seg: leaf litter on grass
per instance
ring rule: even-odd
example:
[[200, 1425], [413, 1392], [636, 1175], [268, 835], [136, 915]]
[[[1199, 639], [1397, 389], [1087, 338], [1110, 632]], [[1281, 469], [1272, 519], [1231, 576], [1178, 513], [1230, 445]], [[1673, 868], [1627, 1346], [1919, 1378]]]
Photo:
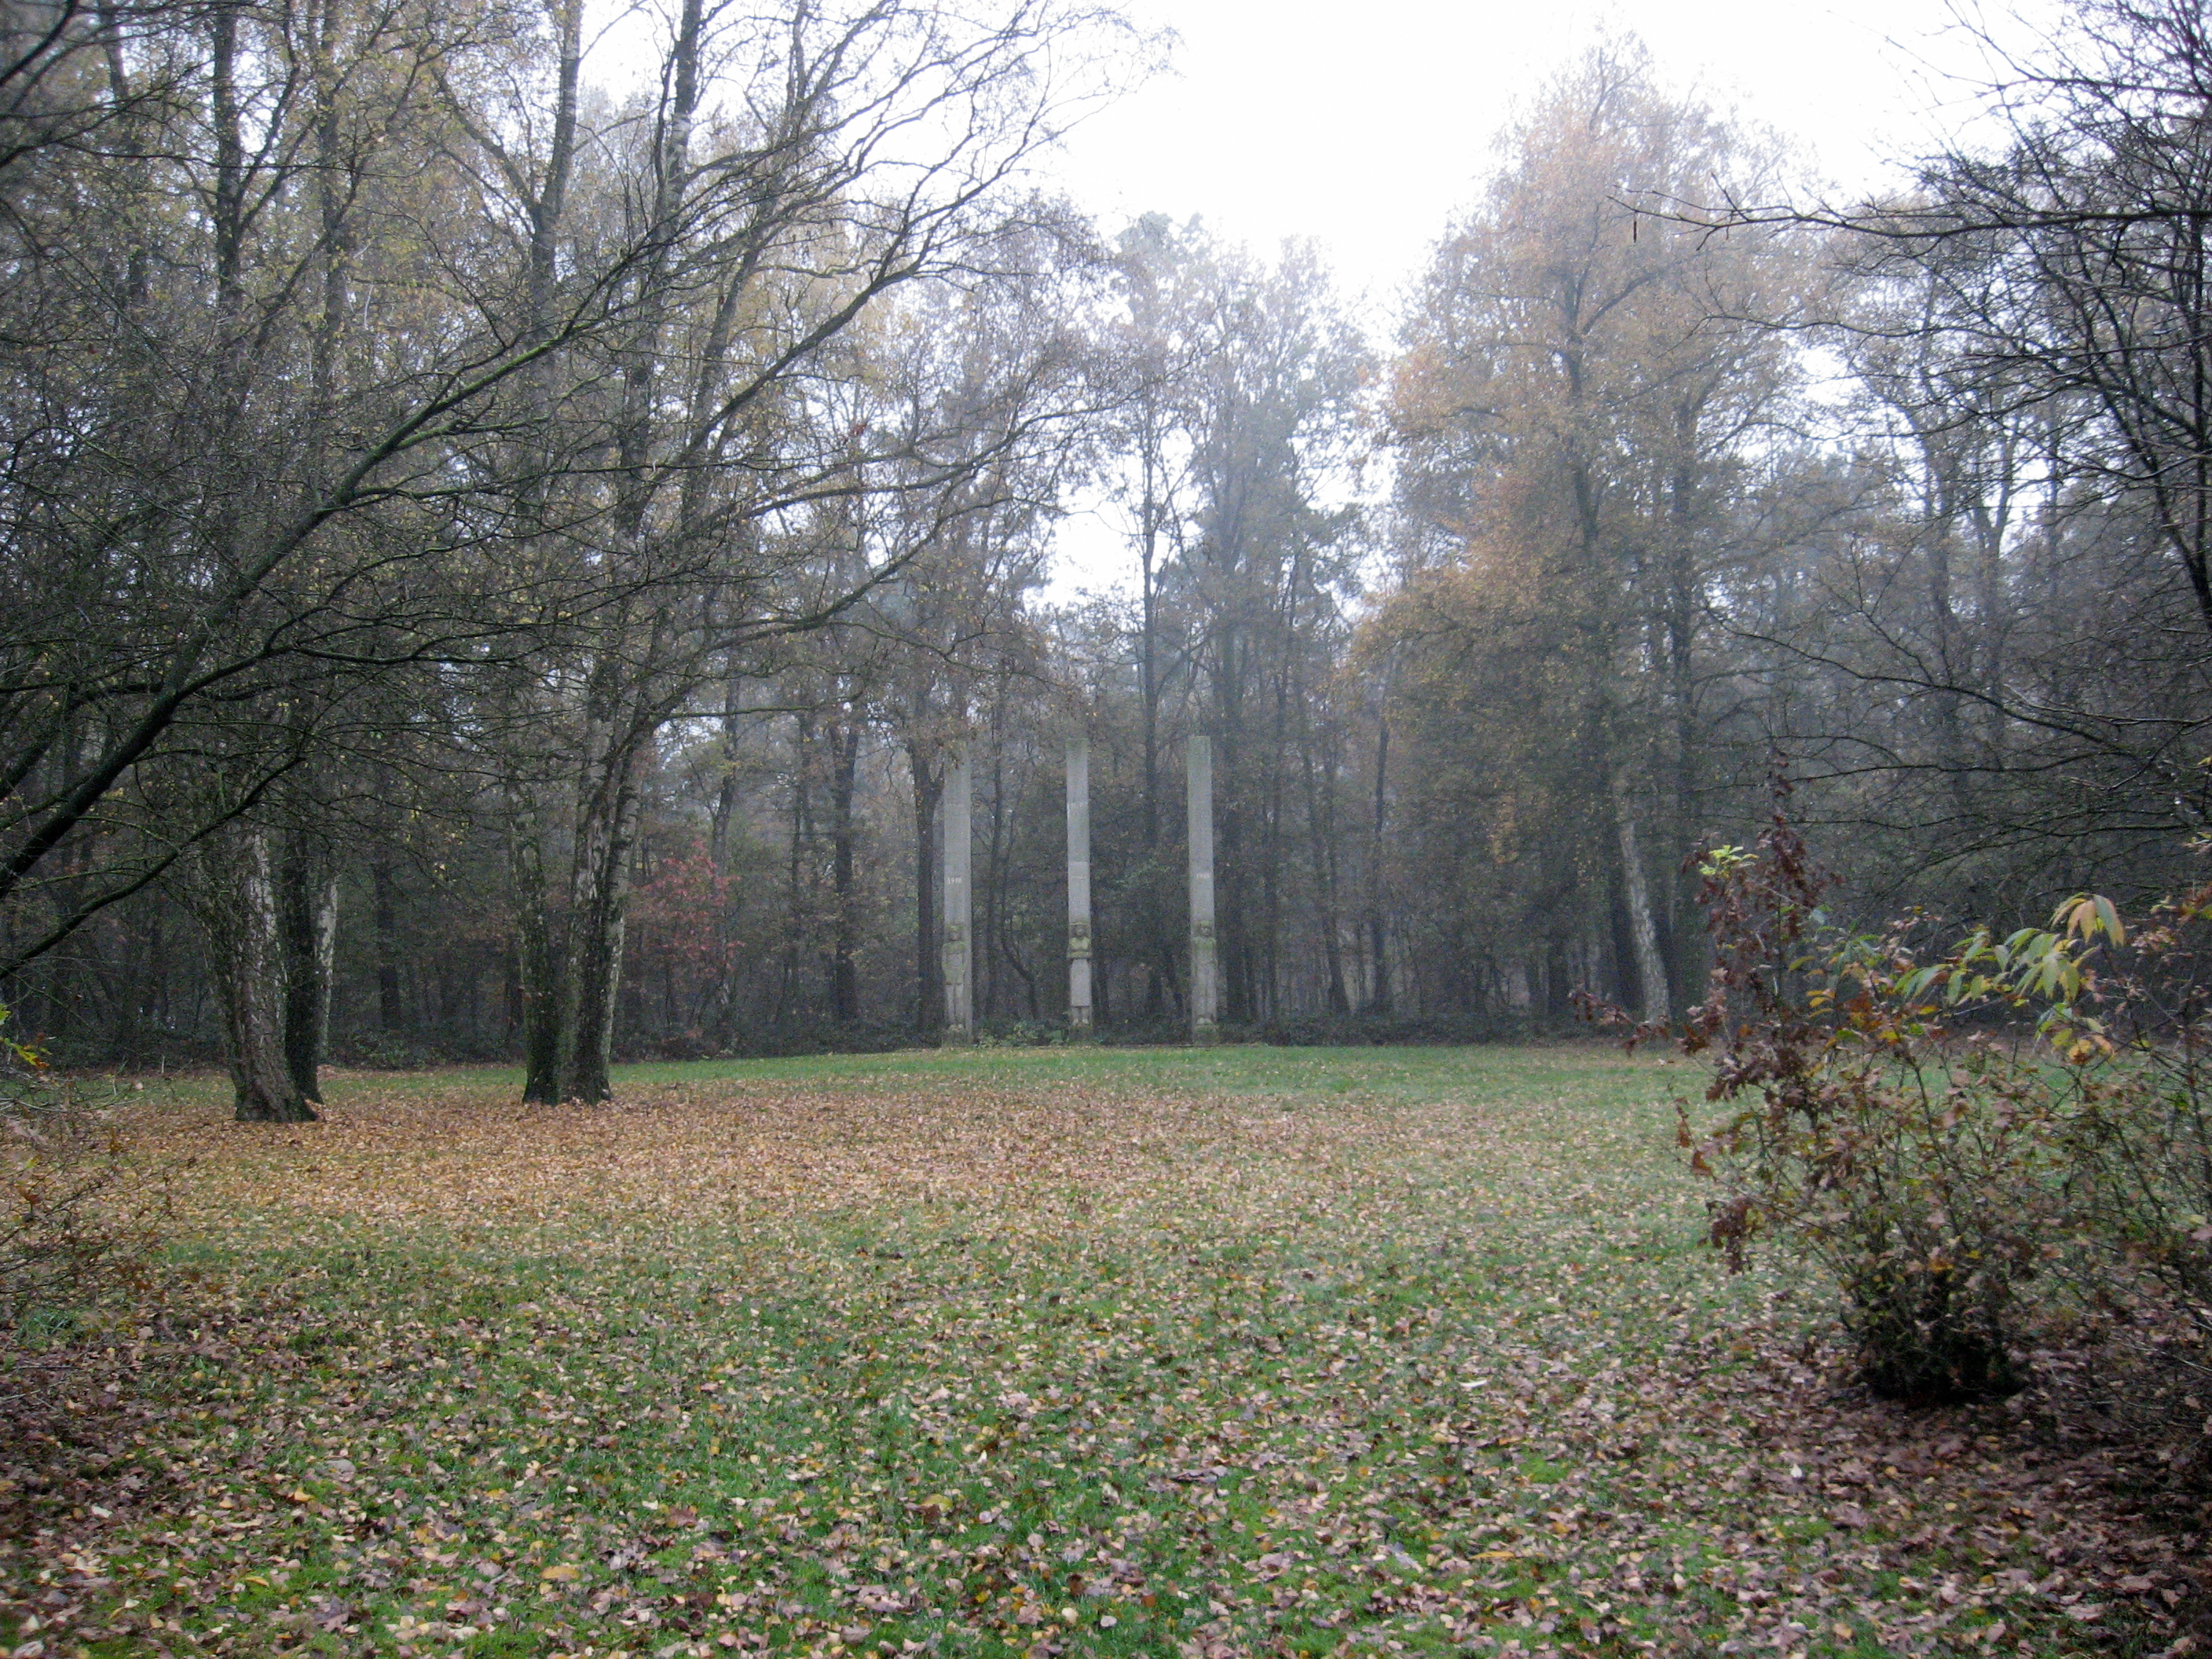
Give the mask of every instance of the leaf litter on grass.
[[1528, 1055], [1539, 1087], [1500, 1087], [1496, 1050], [1403, 1085], [1394, 1056], [1296, 1054], [1236, 1093], [1178, 1092], [1146, 1055], [774, 1077], [661, 1078], [605, 1108], [517, 1109], [490, 1083], [340, 1092], [326, 1123], [274, 1130], [175, 1109], [148, 1126], [157, 1152], [196, 1158], [179, 1190], [176, 1249], [204, 1273], [111, 1349], [141, 1386], [86, 1400], [64, 1447], [0, 1477], [21, 1524], [0, 1565], [10, 1651], [29, 1654], [1004, 1654], [1212, 1659], [1267, 1653], [2186, 1653], [2177, 1615], [2197, 1593], [2190, 1540], [2136, 1523], [2071, 1463], [2029, 1463], [2003, 1411], [1905, 1416], [1827, 1393], [1818, 1289], [1771, 1270], [1730, 1280], [1693, 1244], [1697, 1199], [1668, 1157], [1659, 1073], [1595, 1050]]

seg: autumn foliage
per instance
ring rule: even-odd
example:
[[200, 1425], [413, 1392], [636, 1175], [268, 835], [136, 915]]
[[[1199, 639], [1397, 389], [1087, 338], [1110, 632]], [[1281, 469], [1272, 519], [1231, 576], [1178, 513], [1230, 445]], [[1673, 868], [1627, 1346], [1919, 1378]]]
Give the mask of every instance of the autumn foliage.
[[1682, 1243], [1700, 1215], [1698, 1182], [1668, 1158], [1657, 1066], [1581, 1046], [1290, 1050], [1231, 1044], [1216, 1048], [953, 1049], [868, 1058], [683, 1064], [625, 1073], [616, 1106], [520, 1107], [501, 1074], [339, 1075], [317, 1124], [236, 1126], [220, 1078], [149, 1091], [130, 1115], [144, 1154], [177, 1164], [171, 1236], [201, 1274], [107, 1343], [137, 1368], [114, 1398], [80, 1385], [49, 1446], [0, 1439], [0, 1650], [17, 1656], [541, 1654], [975, 1659], [1390, 1659], [1390, 1655], [2081, 1654], [2192, 1640], [2203, 1551], [2116, 1505], [2095, 1468], [2042, 1453], [2012, 1412], [1906, 1413], [1832, 1390], [1805, 1354], [1821, 1322], [1784, 1273], [1724, 1276]]
[[1711, 1067], [1706, 1097], [1726, 1113], [1702, 1125], [1681, 1108], [1680, 1143], [1720, 1191], [1709, 1206], [1709, 1237], [1737, 1268], [1759, 1239], [1810, 1261], [1833, 1276], [1863, 1381], [1879, 1395], [1928, 1401], [2002, 1395], [2022, 1386], [2034, 1344], [2089, 1330], [2183, 1376], [2202, 1365], [2212, 1328], [2212, 1098], [2203, 961], [2212, 886], [2163, 905], [2134, 936], [2108, 901], [2086, 895], [2062, 904], [2049, 927], [1996, 937], [1982, 928], [1934, 955], [1916, 948], [1917, 918], [1875, 936], [1838, 928], [1822, 908], [1828, 884], [1788, 815], [1786, 785], [1755, 848], [1711, 849], [1698, 866], [1714, 954], [1707, 994], [1674, 1035]]
[[16, 1433], [46, 1409], [70, 1374], [88, 1315], [119, 1297], [141, 1297], [148, 1288], [143, 1270], [154, 1237], [146, 1222], [160, 1192], [158, 1183], [143, 1180], [111, 1115], [82, 1088], [52, 1079], [37, 1048], [0, 1036], [0, 1431]]

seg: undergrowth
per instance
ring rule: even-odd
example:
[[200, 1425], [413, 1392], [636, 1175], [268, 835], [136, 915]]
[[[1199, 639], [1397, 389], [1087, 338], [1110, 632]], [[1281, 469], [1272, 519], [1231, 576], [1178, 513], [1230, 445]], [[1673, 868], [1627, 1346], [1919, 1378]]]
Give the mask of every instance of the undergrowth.
[[1875, 936], [1839, 927], [1823, 909], [1829, 883], [1787, 814], [1787, 783], [1778, 781], [1772, 819], [1754, 848], [1712, 848], [1700, 864], [1713, 963], [1706, 995], [1677, 1028], [1639, 1027], [1632, 1044], [1667, 1036], [1704, 1067], [1717, 1121], [1680, 1105], [1678, 1139], [1694, 1170], [1716, 1183], [1705, 1231], [1737, 1270], [1763, 1240], [1779, 1255], [1814, 1264], [1836, 1287], [1859, 1379], [1880, 1395], [1918, 1403], [1989, 1399], [2026, 1386], [2035, 1346], [2100, 1352], [2124, 1395], [2167, 1401], [2160, 1455], [2176, 1475], [2212, 1477], [2212, 885], [2168, 902], [2132, 933], [2108, 900], [2084, 894], [2064, 903], [2049, 926], [1927, 946], [1914, 917]]

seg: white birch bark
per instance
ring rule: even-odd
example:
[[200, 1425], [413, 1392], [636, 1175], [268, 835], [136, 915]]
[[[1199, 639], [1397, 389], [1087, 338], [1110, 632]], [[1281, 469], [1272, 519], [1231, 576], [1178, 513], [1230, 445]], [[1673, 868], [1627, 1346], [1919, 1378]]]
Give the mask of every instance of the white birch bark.
[[222, 1019], [226, 1054], [234, 1085], [236, 1118], [241, 1121], [303, 1122], [316, 1118], [294, 1081], [284, 1039], [287, 978], [277, 898], [266, 833], [257, 828], [234, 826], [212, 836], [200, 855], [197, 900], [208, 941], [210, 969]]

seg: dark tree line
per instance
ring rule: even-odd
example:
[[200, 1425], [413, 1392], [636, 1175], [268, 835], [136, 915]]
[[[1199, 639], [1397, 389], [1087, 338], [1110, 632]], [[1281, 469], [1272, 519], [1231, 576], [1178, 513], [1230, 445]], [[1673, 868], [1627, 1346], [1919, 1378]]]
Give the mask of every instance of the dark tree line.
[[[0, 80], [4, 630], [0, 635], [0, 969], [16, 1020], [76, 1061], [228, 1059], [246, 1116], [303, 1113], [324, 1060], [520, 1059], [532, 1098], [604, 1097], [616, 1057], [931, 1040], [940, 1022], [942, 795], [957, 748], [974, 778], [974, 992], [986, 1029], [1047, 1036], [1066, 1012], [1062, 753], [1090, 741], [1098, 1020], [1109, 1034], [1170, 1036], [1186, 1017], [1183, 741], [1214, 743], [1223, 1018], [1232, 1030], [1322, 1037], [1504, 1035], [1565, 1024], [1580, 986], [1657, 1016], [1694, 999], [1706, 966], [1687, 855], [1753, 823], [1779, 753], [1853, 906], [2024, 917], [2084, 885], [2140, 899], [2178, 878], [2207, 811], [2212, 398], [2203, 236], [2212, 215], [2212, 47], [2191, 5], [2100, 3], [2003, 90], [2014, 143], [1931, 160], [1898, 198], [1847, 211], [1788, 208], [1774, 144], [1668, 91], [1633, 45], [1590, 52], [1533, 98], [1484, 194], [1439, 239], [1389, 349], [1361, 335], [1306, 249], [1262, 258], [1155, 218], [1107, 237], [1027, 182], [1038, 147], [1148, 49], [1110, 16], [1054, 5], [731, 13], [691, 0], [670, 17], [650, 89], [625, 102], [593, 87], [579, 7], [319, 3], [9, 10]], [[1126, 579], [1097, 598], [1044, 599], [1059, 526], [1086, 504], [1119, 528]]]

